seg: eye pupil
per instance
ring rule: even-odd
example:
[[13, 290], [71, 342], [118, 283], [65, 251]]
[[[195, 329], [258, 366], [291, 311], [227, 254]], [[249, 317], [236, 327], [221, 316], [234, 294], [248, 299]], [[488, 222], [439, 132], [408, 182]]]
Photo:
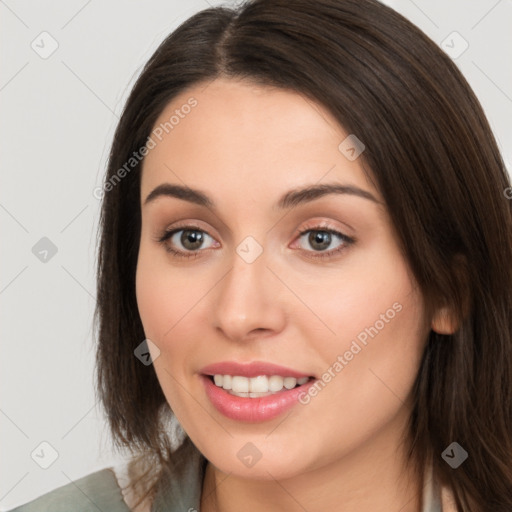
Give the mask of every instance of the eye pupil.
[[[309, 241], [312, 248], [316, 251], [320, 251], [330, 246], [331, 240], [331, 233], [324, 231], [317, 231], [309, 233]], [[315, 244], [320, 244], [320, 247], [319, 247]]]
[[[203, 235], [200, 231], [194, 230], [183, 230], [182, 234], [180, 238], [180, 241], [186, 249], [188, 249], [192, 251], [198, 249], [201, 245], [203, 241]], [[192, 245], [190, 247], [189, 243]]]

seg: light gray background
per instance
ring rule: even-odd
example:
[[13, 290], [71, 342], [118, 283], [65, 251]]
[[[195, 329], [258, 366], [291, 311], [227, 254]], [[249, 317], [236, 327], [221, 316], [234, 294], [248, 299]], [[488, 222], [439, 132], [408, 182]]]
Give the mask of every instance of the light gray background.
[[[95, 402], [93, 389], [94, 355], [92, 336], [92, 317], [95, 301], [95, 240], [100, 205], [91, 192], [101, 184], [113, 131], [127, 96], [141, 68], [165, 36], [195, 12], [223, 2], [210, 0], [185, 1], [171, 0], [98, 2], [93, 0], [47, 1], [0, 0], [0, 53], [3, 59], [0, 78], [2, 181], [0, 192], [1, 250], [0, 303], [2, 334], [0, 427], [2, 435], [0, 466], [0, 509], [7, 510], [98, 469], [120, 462], [123, 458], [112, 453], [103, 414]], [[441, 0], [387, 0], [387, 4], [400, 11], [440, 45], [455, 30], [469, 43], [469, 48], [455, 60], [482, 102], [510, 170], [512, 149], [512, 0], [449, 1]], [[58, 252], [43, 263], [31, 250], [42, 237], [50, 238]], [[58, 42], [57, 50], [45, 60], [31, 48], [32, 41], [40, 53], [51, 49], [51, 40], [40, 35], [45, 30]], [[30, 456], [42, 463], [50, 461], [52, 450], [39, 443], [48, 442], [59, 455], [49, 469], [42, 469]]]

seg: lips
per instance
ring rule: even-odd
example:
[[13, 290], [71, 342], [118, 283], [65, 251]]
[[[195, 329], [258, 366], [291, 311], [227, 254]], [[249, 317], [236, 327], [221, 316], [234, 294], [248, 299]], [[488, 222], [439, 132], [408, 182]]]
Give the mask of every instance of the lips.
[[281, 366], [266, 362], [258, 361], [247, 363], [239, 363], [231, 361], [222, 362], [211, 364], [201, 369], [200, 373], [211, 376], [216, 375], [225, 375], [251, 377], [256, 377], [262, 375], [278, 375], [284, 377], [293, 377], [297, 379], [305, 377], [312, 377], [312, 375], [295, 370], [287, 367]]
[[[201, 369], [201, 380], [208, 398], [217, 411], [229, 419], [242, 422], [256, 423], [268, 421], [280, 416], [300, 402], [298, 397], [307, 392], [308, 388], [317, 381], [315, 377], [294, 369], [269, 363], [257, 361], [245, 364], [227, 361], [209, 365]], [[221, 376], [245, 377], [249, 379], [260, 376], [279, 376], [284, 378], [291, 377], [298, 380], [303, 379], [303, 383], [291, 389], [285, 389], [267, 396], [259, 396], [259, 393], [248, 393], [253, 397], [236, 396], [230, 391], [217, 386], [214, 382], [214, 375]]]
[[293, 389], [283, 391], [267, 396], [256, 398], [234, 396], [224, 389], [217, 387], [209, 376], [201, 375], [200, 378], [203, 384], [206, 395], [211, 403], [217, 411], [227, 418], [240, 422], [257, 423], [269, 421], [282, 415], [291, 408], [299, 404], [300, 396], [308, 391], [309, 387], [315, 384], [316, 380], [310, 380], [306, 383]]

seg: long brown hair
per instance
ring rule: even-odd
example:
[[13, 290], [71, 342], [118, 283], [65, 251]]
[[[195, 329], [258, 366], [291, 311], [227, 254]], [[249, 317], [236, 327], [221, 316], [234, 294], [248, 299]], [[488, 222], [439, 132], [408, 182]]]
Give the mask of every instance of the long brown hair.
[[[219, 77], [246, 78], [257, 83], [296, 91], [327, 107], [347, 132], [355, 134], [366, 146], [361, 158], [369, 177], [384, 197], [404, 254], [423, 293], [428, 312], [441, 303], [453, 308], [460, 325], [453, 335], [441, 335], [431, 331], [413, 390], [413, 404], [406, 442], [411, 469], [421, 481], [427, 461], [432, 460], [435, 479], [452, 490], [459, 511], [512, 511], [512, 205], [504, 192], [511, 184], [496, 142], [479, 101], [454, 63], [421, 31], [397, 12], [374, 0], [254, 0], [234, 8], [212, 7], [191, 17], [164, 40], [144, 68], [129, 97], [115, 133], [107, 169], [100, 222], [97, 285], [97, 392], [105, 408], [116, 448], [129, 448], [139, 461], [155, 460], [139, 483], [148, 496], [154, 495], [161, 474], [187, 451], [195, 448], [188, 437], [179, 452], [173, 451], [165, 428], [171, 412], [152, 366], [142, 365], [133, 352], [145, 337], [136, 302], [135, 277], [141, 225], [140, 200], [140, 161], [114, 183], [111, 179], [148, 140], [156, 120], [167, 104], [187, 87]], [[443, 460], [441, 453], [455, 440], [470, 456], [455, 470]]]

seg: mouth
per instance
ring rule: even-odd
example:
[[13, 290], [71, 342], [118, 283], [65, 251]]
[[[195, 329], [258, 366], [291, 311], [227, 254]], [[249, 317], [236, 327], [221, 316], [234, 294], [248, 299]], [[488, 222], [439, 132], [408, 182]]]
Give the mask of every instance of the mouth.
[[207, 378], [218, 388], [223, 390], [230, 395], [245, 398], [259, 398], [273, 395], [285, 392], [302, 386], [315, 379], [312, 377], [302, 377], [298, 378], [294, 377], [277, 375], [261, 375], [253, 377], [248, 377], [240, 375], [218, 374], [212, 375], [203, 375]]
[[213, 407], [225, 417], [238, 422], [253, 423], [259, 423], [271, 420], [280, 416], [287, 411], [300, 403], [304, 404], [301, 398], [307, 394], [310, 386], [314, 385], [318, 379], [309, 376], [295, 377], [285, 377], [281, 375], [258, 375], [254, 377], [248, 377], [239, 375], [221, 374], [201, 374], [200, 378], [203, 384], [206, 395]]

